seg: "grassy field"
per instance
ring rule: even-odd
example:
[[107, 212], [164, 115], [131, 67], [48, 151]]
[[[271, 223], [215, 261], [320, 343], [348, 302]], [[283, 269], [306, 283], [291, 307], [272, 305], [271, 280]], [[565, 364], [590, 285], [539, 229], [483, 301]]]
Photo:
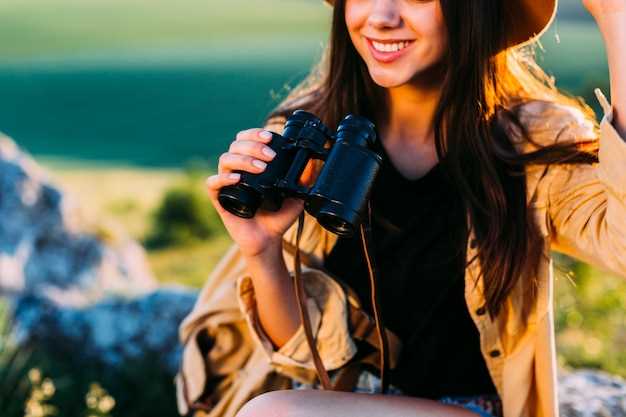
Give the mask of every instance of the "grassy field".
[[[79, 164], [73, 166], [48, 160], [45, 164], [53, 179], [78, 206], [82, 218], [89, 230], [100, 234], [117, 236], [121, 234], [128, 235], [141, 242], [145, 240], [154, 224], [154, 214], [166, 191], [185, 182], [187, 178], [180, 170], [123, 168], [102, 167], [87, 169]], [[178, 283], [198, 288], [202, 286], [212, 268], [232, 242], [228, 235], [220, 227], [216, 235], [209, 239], [180, 246], [165, 247], [148, 251], [148, 261], [158, 280], [163, 283]], [[199, 190], [203, 190], [202, 180], [198, 180], [194, 185]]]
[[213, 45], [224, 42], [244, 42], [260, 36], [301, 35], [315, 36], [325, 31], [330, 9], [313, 0], [180, 0], [175, 2], [159, 0], [4, 0], [0, 4], [0, 55], [4, 58], [31, 58], [41, 55], [75, 55], [109, 50], [120, 51], [172, 46], [176, 48], [187, 45]]

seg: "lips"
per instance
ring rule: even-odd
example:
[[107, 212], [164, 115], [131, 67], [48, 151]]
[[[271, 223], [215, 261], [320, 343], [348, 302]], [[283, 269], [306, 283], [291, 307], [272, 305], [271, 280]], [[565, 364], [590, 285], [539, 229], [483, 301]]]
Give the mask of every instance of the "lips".
[[378, 40], [365, 37], [366, 41], [373, 57], [378, 61], [384, 63], [389, 63], [395, 61], [405, 54], [407, 50], [411, 48], [411, 47], [415, 40]]

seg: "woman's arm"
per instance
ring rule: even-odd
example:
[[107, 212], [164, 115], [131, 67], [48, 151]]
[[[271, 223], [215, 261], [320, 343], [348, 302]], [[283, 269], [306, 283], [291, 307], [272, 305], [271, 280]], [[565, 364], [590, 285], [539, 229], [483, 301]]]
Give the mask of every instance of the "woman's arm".
[[[311, 353], [300, 320], [292, 283], [294, 262], [293, 254], [282, 248], [282, 260], [278, 266], [251, 266], [257, 270], [257, 277], [248, 265], [247, 272], [237, 279], [237, 289], [240, 308], [246, 318], [254, 340], [261, 347], [276, 370], [283, 374], [308, 383], [310, 378], [314, 377], [314, 366]], [[337, 369], [349, 361], [357, 351], [349, 329], [349, 302], [347, 296], [341, 286], [320, 269], [315, 268], [312, 261], [311, 266], [302, 265], [302, 282], [307, 299], [306, 303], [313, 333], [322, 362], [327, 370]], [[287, 340], [277, 343], [267, 334], [276, 330], [277, 325], [289, 319], [276, 317], [280, 308], [287, 311], [286, 300], [275, 294], [263, 294], [267, 291], [275, 291], [270, 288], [263, 288], [264, 280], [272, 280], [275, 284], [275, 273], [281, 274], [287, 286], [275, 290], [294, 303], [295, 317], [291, 318], [296, 326], [295, 333], [290, 329], [284, 333]], [[313, 217], [305, 213], [305, 218], [300, 246], [302, 254], [319, 260], [325, 244], [325, 235]], [[284, 244], [295, 245], [297, 225], [295, 224], [284, 234]], [[282, 304], [281, 306], [272, 305], [272, 302]], [[261, 324], [265, 319], [269, 322]]]
[[606, 48], [610, 73], [611, 100], [613, 107], [613, 124], [622, 138], [626, 138], [626, 0], [583, 0], [584, 5], [595, 19], [603, 36]]
[[[548, 226], [551, 230], [553, 249], [626, 277], [626, 198], [626, 52], [626, 0], [583, 0], [584, 4], [596, 20], [605, 40], [611, 76], [612, 106], [607, 103], [603, 95], [598, 94], [605, 113], [600, 126], [599, 151], [599, 163], [591, 165], [559, 165], [550, 167], [544, 183], [543, 192]], [[552, 115], [568, 126], [559, 135], [559, 141], [575, 141], [593, 136], [593, 129], [579, 112], [562, 110], [560, 114]]]
[[270, 247], [265, 251], [254, 257], [246, 258], [247, 270], [251, 277], [256, 295], [256, 306], [259, 319], [264, 331], [271, 340], [276, 348], [280, 348], [293, 336], [300, 325], [300, 317], [292, 279], [286, 266], [282, 254], [282, 245], [276, 245]]
[[[608, 117], [602, 119], [599, 143], [599, 164], [557, 164], [549, 167], [547, 175], [542, 179], [538, 188], [538, 201], [536, 205], [546, 216], [546, 222], [552, 238], [552, 249], [561, 252], [620, 275], [626, 277], [626, 205], [626, 140], [617, 131], [610, 121], [610, 106], [604, 107]], [[558, 140], [565, 142], [573, 142], [590, 137], [593, 133], [593, 127], [579, 111], [561, 107], [551, 115], [567, 127], [559, 131]]]

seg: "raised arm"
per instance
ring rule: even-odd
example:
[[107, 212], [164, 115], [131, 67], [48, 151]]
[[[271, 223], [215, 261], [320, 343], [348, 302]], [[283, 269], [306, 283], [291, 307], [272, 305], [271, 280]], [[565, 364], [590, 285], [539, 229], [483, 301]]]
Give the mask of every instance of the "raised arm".
[[[611, 123], [610, 107], [600, 95], [606, 114], [602, 121], [599, 143], [599, 164], [555, 165], [549, 168], [548, 174], [543, 180], [542, 192], [546, 207], [548, 227], [551, 231], [553, 249], [626, 277], [626, 143]], [[592, 126], [577, 113], [563, 109], [559, 116], [569, 127], [562, 131], [561, 141], [574, 141], [590, 137]]]
[[613, 107], [613, 124], [622, 138], [626, 138], [626, 0], [583, 0], [583, 4], [595, 19], [603, 36], [607, 54], [610, 73], [611, 99]]

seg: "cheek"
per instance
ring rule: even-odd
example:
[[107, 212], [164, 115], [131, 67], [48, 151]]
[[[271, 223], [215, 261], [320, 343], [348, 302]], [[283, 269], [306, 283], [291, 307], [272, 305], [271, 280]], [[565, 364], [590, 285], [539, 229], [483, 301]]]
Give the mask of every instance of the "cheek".
[[360, 36], [359, 31], [366, 25], [368, 14], [367, 2], [362, 0], [347, 0], [345, 6], [345, 23], [353, 42], [357, 41]]
[[418, 40], [421, 42], [425, 49], [421, 52], [426, 52], [431, 58], [437, 60], [443, 57], [447, 48], [447, 31], [442, 13], [438, 2], [432, 2], [433, 6], [427, 10], [421, 10], [407, 19]]
[[443, 17], [440, 11], [436, 15], [436, 19], [433, 20], [435, 24], [432, 29], [433, 37], [440, 50], [439, 52], [443, 55], [443, 54], [447, 48], [448, 44], [448, 40], [447, 29]]

